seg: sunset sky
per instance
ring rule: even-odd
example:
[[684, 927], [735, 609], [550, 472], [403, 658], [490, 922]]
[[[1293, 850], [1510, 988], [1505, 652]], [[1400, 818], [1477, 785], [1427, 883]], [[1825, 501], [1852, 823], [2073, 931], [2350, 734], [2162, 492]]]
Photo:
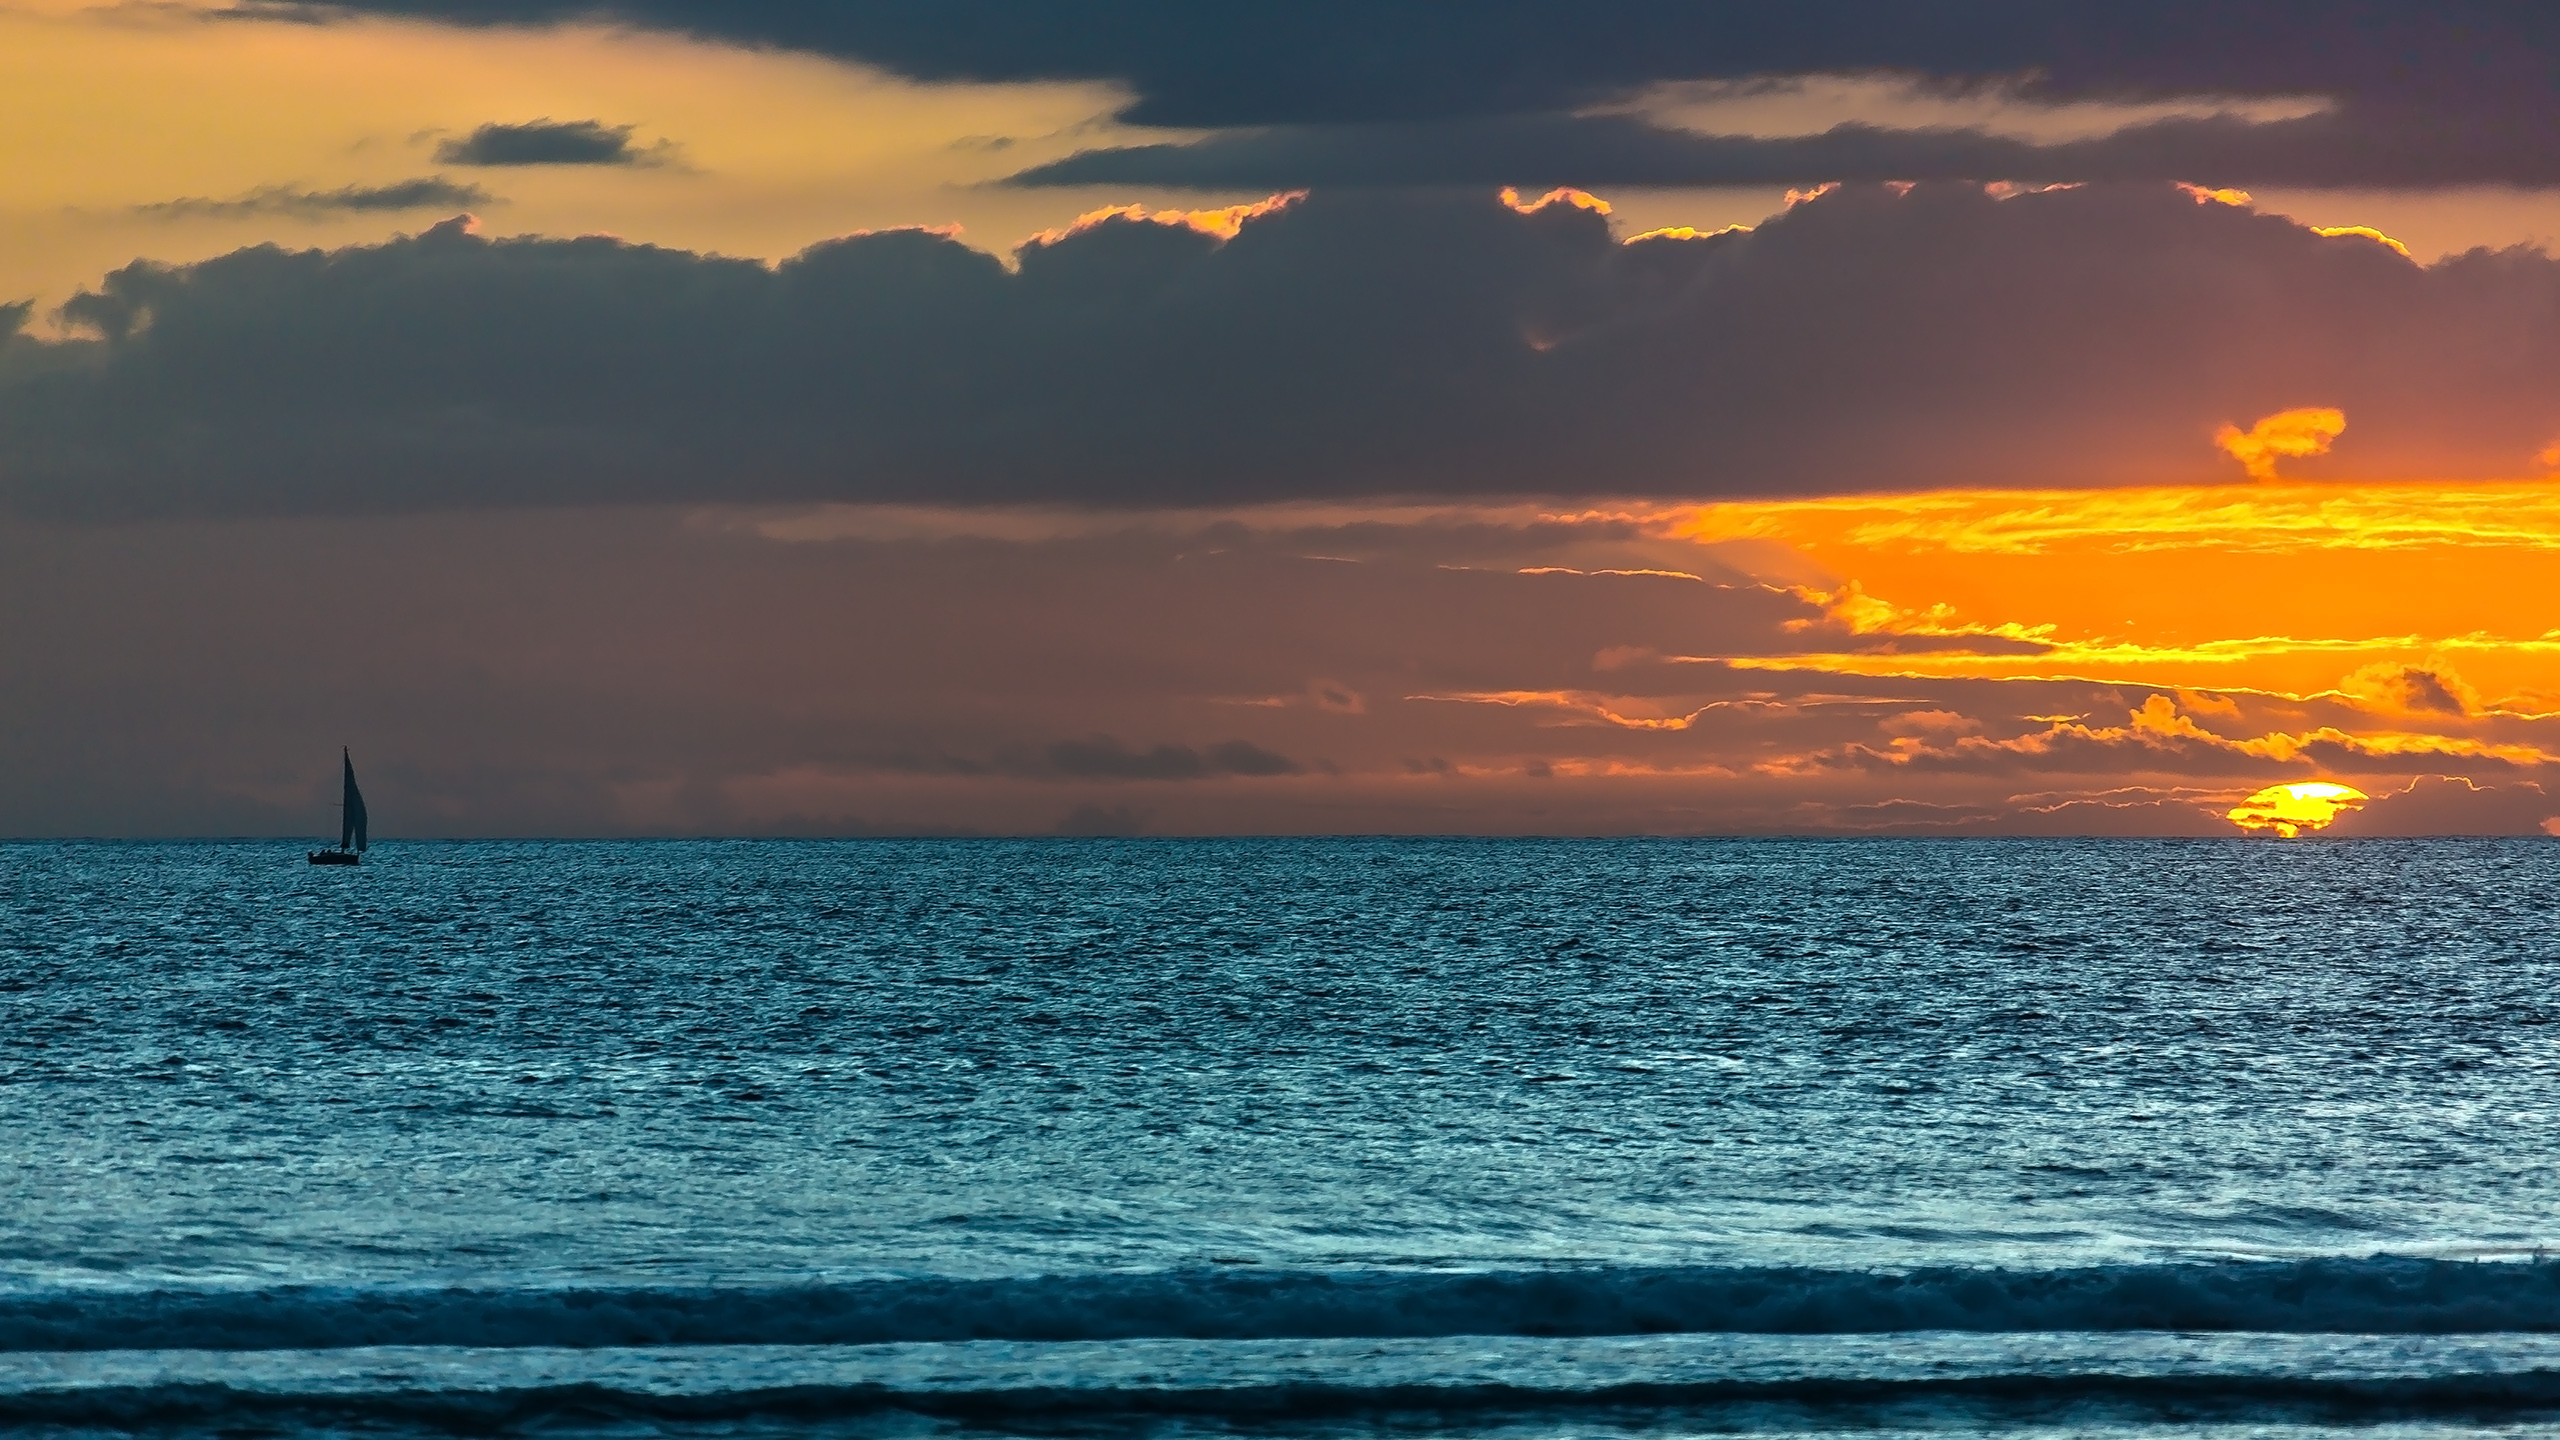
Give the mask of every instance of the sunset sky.
[[2519, 3], [1415, 4], [389, 0], [352, 4], [0, 1], [0, 835], [303, 835], [331, 828], [340, 744], [364, 772], [378, 836], [1039, 833], [2560, 834], [2560, 9]]

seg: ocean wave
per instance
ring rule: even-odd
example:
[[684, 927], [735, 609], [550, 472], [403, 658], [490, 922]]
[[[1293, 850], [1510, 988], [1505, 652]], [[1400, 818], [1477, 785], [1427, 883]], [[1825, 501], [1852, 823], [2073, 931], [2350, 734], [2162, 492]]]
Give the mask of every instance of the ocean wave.
[[1621, 1424], [1684, 1417], [1758, 1429], [1793, 1428], [1804, 1421], [2014, 1426], [2061, 1414], [2074, 1419], [2299, 1422], [2425, 1419], [2507, 1423], [2560, 1416], [2560, 1373], [2352, 1379], [2246, 1376], [1997, 1375], [1940, 1380], [1808, 1379], [1770, 1382], [1636, 1383], [1567, 1391], [1505, 1384], [1362, 1387], [1309, 1384], [1200, 1389], [902, 1390], [878, 1385], [799, 1385], [704, 1394], [673, 1394], [592, 1384], [489, 1390], [294, 1393], [197, 1384], [0, 1394], [0, 1426], [173, 1430], [331, 1428], [476, 1433], [558, 1433], [592, 1427], [722, 1425], [758, 1420], [798, 1423], [918, 1416], [988, 1429], [1089, 1433], [1095, 1424], [1204, 1420], [1258, 1424], [1378, 1420], [1396, 1434], [1460, 1425], [1473, 1434], [1514, 1422], [1603, 1413]]
[[1896, 1273], [1776, 1268], [1677, 1268], [1480, 1272], [1176, 1270], [991, 1280], [903, 1279], [792, 1287], [532, 1290], [292, 1288], [0, 1296], [0, 1352], [136, 1349], [311, 1349], [395, 1345], [476, 1346], [851, 1345], [899, 1342], [1645, 1335], [1674, 1333], [1855, 1334], [1906, 1331], [2230, 1331], [2423, 1335], [2560, 1331], [2560, 1264], [2379, 1259], [2112, 1266], [2046, 1271], [1942, 1268]]

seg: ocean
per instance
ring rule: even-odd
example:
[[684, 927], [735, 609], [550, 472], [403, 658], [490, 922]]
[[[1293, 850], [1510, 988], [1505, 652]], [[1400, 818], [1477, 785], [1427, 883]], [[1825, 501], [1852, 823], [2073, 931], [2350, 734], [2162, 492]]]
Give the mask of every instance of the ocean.
[[2560, 841], [1436, 840], [385, 842], [359, 868], [311, 868], [292, 843], [19, 843], [0, 860], [0, 1427], [54, 1434], [309, 1435], [2413, 1435], [2560, 1431], [2560, 949]]

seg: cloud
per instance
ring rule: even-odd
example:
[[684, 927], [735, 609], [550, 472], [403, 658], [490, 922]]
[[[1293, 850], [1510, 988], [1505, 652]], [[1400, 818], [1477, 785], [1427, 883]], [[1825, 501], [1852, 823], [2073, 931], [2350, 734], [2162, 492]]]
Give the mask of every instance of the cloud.
[[1109, 735], [1098, 735], [1082, 740], [1061, 741], [1049, 747], [1045, 755], [1051, 769], [1060, 776], [1085, 779], [1182, 781], [1222, 776], [1267, 777], [1300, 774], [1304, 768], [1295, 761], [1241, 739], [1226, 741], [1199, 750], [1187, 745], [1161, 744], [1143, 752], [1131, 750]]
[[1119, 213], [1023, 247], [1016, 267], [922, 230], [846, 236], [774, 265], [592, 238], [494, 240], [455, 220], [406, 239], [327, 252], [257, 247], [185, 267], [136, 262], [64, 306], [63, 319], [88, 336], [0, 382], [0, 509], [69, 515], [405, 510], [620, 500], [1185, 504], [1376, 495], [1728, 494], [2148, 483], [2209, 475], [2215, 423], [2313, 393], [2357, 415], [2330, 474], [2505, 475], [2549, 433], [2548, 376], [2560, 370], [2560, 260], [2522, 249], [2416, 266], [2386, 249], [2159, 187], [2091, 187], [1999, 198], [1977, 185], [1838, 188], [1744, 234], [1620, 243], [1601, 214], [1569, 203], [1518, 211], [1492, 195], [1319, 194], [1239, 220], [1233, 237]]
[[635, 149], [631, 142], [634, 125], [609, 126], [595, 119], [562, 122], [545, 118], [518, 124], [484, 123], [464, 137], [446, 139], [437, 146], [436, 157], [440, 163], [486, 167], [566, 165], [634, 166], [663, 164], [674, 148], [666, 140], [646, 149]]
[[2335, 408], [2293, 408], [2266, 416], [2245, 432], [2232, 425], [2221, 426], [2215, 437], [2216, 444], [2239, 461], [2252, 479], [2271, 482], [2277, 479], [2277, 462], [2283, 458], [2300, 458], [2327, 454], [2336, 438], [2346, 430], [2346, 414]]
[[377, 185], [351, 185], [324, 191], [287, 186], [267, 186], [225, 199], [188, 197], [134, 207], [137, 214], [165, 219], [279, 216], [313, 219], [348, 213], [392, 213], [500, 203], [496, 197], [474, 184], [452, 182], [439, 175]]
[[2553, 817], [2560, 817], [2560, 799], [2532, 780], [2483, 785], [2467, 778], [2428, 774], [2414, 777], [2404, 790], [2377, 796], [2355, 813], [2340, 818], [2322, 833], [2339, 836], [2515, 836], [2549, 834]]
[[1941, 741], [1915, 735], [1902, 735], [1881, 746], [1864, 741], [1783, 757], [1764, 764], [1772, 773], [1803, 774], [1825, 769], [1939, 771], [1999, 775], [2041, 773], [2168, 774], [2235, 777], [2263, 773], [2271, 766], [2366, 776], [2434, 772], [2457, 762], [2479, 771], [2505, 772], [2560, 763], [2560, 754], [2531, 741], [2508, 741], [2422, 730], [2349, 731], [2332, 724], [2230, 737], [2200, 723], [2165, 695], [2151, 694], [2118, 726], [2059, 721], [2005, 735], [1964, 734]]
[[2359, 668], [2340, 681], [2340, 691], [2384, 711], [2404, 715], [2458, 717], [2479, 713], [2485, 705], [2477, 690], [2447, 666], [2439, 662], [2423, 666], [2381, 662]]
[[[1030, 183], [1267, 188], [1352, 185], [1801, 186], [1827, 180], [2204, 180], [2216, 184], [2417, 188], [2560, 183], [2560, 141], [2545, 120], [2560, 73], [2560, 19], [2532, 0], [2254, 0], [2247, 4], [2000, 0], [1921, 6], [1902, 0], [1827, 0], [1776, 7], [1647, 0], [1523, 0], [1451, 25], [1433, 5], [1267, 0], [1205, 8], [1175, 0], [1096, 0], [1067, 7], [1027, 0], [958, 0], [926, 7], [880, 0], [349, 0], [342, 7], [241, 5], [231, 12], [281, 16], [368, 11], [489, 25], [607, 21], [752, 46], [817, 51], [926, 81], [1100, 81], [1126, 90], [1122, 122], [1189, 132], [1169, 143], [1100, 151], [1026, 173]], [[1686, 87], [1773, 93], [1793, 84], [1827, 92], [1897, 83], [1916, 103], [1848, 111], [1840, 127], [1804, 134], [1758, 134], [1745, 118], [1652, 101]], [[1988, 96], [2002, 114], [1966, 124]], [[1695, 133], [1696, 123], [1736, 125], [1734, 132]], [[2107, 114], [2131, 123], [2089, 130]]]
[[1964, 82], [2032, 74], [2037, 96], [2341, 92], [2475, 106], [2545, 94], [2560, 30], [2547, 7], [2513, 0], [2447, 0], [2421, 7], [2356, 0], [2269, 0], [2247, 5], [2126, 5], [2097, 0], [1997, 0], [1919, 8], [1894, 0], [1822, 0], [1783, 7], [1706, 7], [1680, 0], [1626, 0], [1598, 9], [1574, 0], [1521, 0], [1452, 26], [1436, 7], [1337, 0], [1270, 0], [1205, 9], [1179, 0], [1101, 0], [1068, 8], [1009, 0], [956, 0], [926, 8], [875, 0], [822, 4], [793, 0], [356, 0], [345, 8], [428, 16], [453, 23], [518, 24], [605, 15], [625, 23], [854, 58], [923, 79], [1105, 79], [1130, 86], [1139, 123], [1201, 127], [1354, 122], [1574, 110], [1665, 80], [1886, 72]]
[[[2202, 176], [2224, 185], [2435, 189], [2459, 185], [2546, 186], [2560, 181], [2560, 140], [2531, 137], [2497, 145], [2402, 106], [2367, 105], [2283, 120], [2220, 114], [2155, 120], [2099, 137], [2047, 143], [1976, 128], [1896, 130], [1854, 120], [1804, 136], [1701, 135], [1623, 113], [1498, 115], [1364, 126], [1310, 125], [1219, 131], [1198, 139], [1090, 150], [1021, 171], [1010, 182], [1023, 186], [1112, 185], [1211, 189], [1472, 184], [1603, 187], [1807, 186], [1829, 181], [1960, 180], [2048, 183], [2170, 181]], [[2402, 249], [2397, 242], [2365, 227], [2340, 227], [2328, 232]]]

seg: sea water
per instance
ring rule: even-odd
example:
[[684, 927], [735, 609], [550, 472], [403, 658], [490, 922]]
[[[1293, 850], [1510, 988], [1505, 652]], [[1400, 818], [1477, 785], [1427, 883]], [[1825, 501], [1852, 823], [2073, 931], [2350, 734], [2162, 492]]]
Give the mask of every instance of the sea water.
[[2429, 1434], [2560, 1422], [2560, 1007], [2560, 842], [1067, 840], [382, 844], [357, 868], [313, 868], [285, 843], [0, 845], [0, 1425], [70, 1433], [1301, 1434]]

